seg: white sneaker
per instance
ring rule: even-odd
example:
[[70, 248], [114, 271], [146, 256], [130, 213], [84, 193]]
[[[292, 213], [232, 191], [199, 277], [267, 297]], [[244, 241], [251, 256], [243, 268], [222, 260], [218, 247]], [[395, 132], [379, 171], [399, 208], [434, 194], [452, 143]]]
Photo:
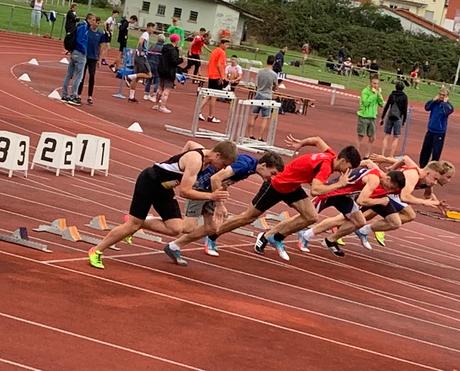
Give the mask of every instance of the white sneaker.
[[371, 244], [370, 244], [368, 239], [368, 235], [363, 233], [358, 230], [356, 230], [355, 233], [357, 235], [361, 242], [362, 246], [368, 250], [372, 250], [372, 248]]
[[156, 104], [151, 108], [154, 110], [159, 110], [159, 106], [160, 105]]
[[206, 121], [206, 120], [202, 113], [200, 113], [199, 116], [199, 120], [202, 121]]
[[164, 113], [168, 113], [168, 114], [172, 112], [172, 111], [165, 107], [161, 107], [161, 105], [158, 109], [158, 111]]
[[212, 117], [208, 117], [207, 121], [213, 123], [220, 123], [221, 121], [221, 120], [213, 116]]
[[149, 100], [154, 103], [155, 103], [157, 102], [155, 94], [154, 96], [149, 96], [148, 99]]
[[147, 94], [144, 94], [143, 100], [144, 99], [145, 100], [149, 100], [150, 98], [151, 97]]

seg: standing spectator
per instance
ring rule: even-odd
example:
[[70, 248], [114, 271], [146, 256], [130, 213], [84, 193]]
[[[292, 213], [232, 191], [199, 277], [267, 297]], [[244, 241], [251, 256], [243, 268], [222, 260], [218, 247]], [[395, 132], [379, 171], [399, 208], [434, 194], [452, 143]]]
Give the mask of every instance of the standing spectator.
[[225, 78], [224, 87], [230, 85], [230, 91], [234, 91], [236, 86], [238, 85], [241, 80], [243, 76], [243, 71], [241, 67], [238, 63], [238, 58], [236, 55], [232, 55], [231, 60], [231, 64], [226, 66], [225, 71]]
[[[213, 50], [210, 56], [208, 63], [208, 88], [211, 89], [222, 90], [225, 77], [226, 55], [226, 50], [231, 40], [225, 38], [221, 38], [220, 42], [218, 47]], [[216, 97], [206, 97], [202, 102], [201, 106], [201, 110], [202, 111], [205, 105], [209, 104], [209, 114], [207, 120], [209, 122], [215, 123], [219, 123], [222, 121], [214, 116]], [[202, 113], [200, 112], [199, 116], [199, 120], [204, 121], [206, 120]]]
[[425, 60], [425, 61], [422, 66], [422, 70], [423, 74], [421, 77], [424, 79], [427, 79], [429, 73], [431, 69], [431, 68], [430, 64], [428, 60]]
[[375, 59], [370, 63], [369, 68], [371, 74], [377, 74], [378, 76], [379, 70], [379, 66], [376, 59]]
[[158, 72], [160, 77], [160, 84], [158, 94], [160, 98], [160, 103], [158, 107], [154, 105], [154, 108], [158, 108], [159, 112], [166, 113], [172, 113], [166, 106], [170, 91], [173, 88], [176, 75], [177, 66], [183, 62], [183, 58], [180, 57], [178, 45], [180, 42], [180, 35], [173, 34], [169, 36], [171, 43], [163, 46], [158, 68]]
[[[164, 34], [159, 34], [156, 43], [150, 48], [147, 54], [147, 59], [149, 63], [152, 76], [149, 80], [148, 78], [145, 85], [144, 96], [144, 100], [149, 100], [155, 103], [157, 101], [156, 97], [158, 89], [159, 82], [159, 78], [158, 67], [160, 62], [160, 58], [162, 54], [162, 50], [165, 42], [165, 38]], [[153, 82], [154, 94], [152, 95], [150, 94], [151, 88]]]
[[146, 30], [139, 38], [137, 48], [135, 53], [134, 62], [134, 74], [131, 74], [125, 77], [126, 84], [130, 87], [128, 102], [137, 103], [138, 101], [135, 97], [135, 91], [138, 79], [150, 79], [152, 76], [147, 58], [147, 54], [149, 47], [149, 43], [150, 35], [154, 33], [155, 27], [155, 23], [149, 22], [146, 26]]
[[289, 47], [285, 46], [275, 55], [275, 60], [273, 66], [273, 71], [278, 74], [282, 72], [284, 64], [284, 58], [286, 51], [287, 53], [288, 48]]
[[206, 48], [210, 53], [211, 51], [206, 45], [208, 35], [205, 28], [200, 28], [199, 34], [195, 36], [191, 44], [187, 54], [187, 64], [184, 70], [188, 73], [189, 70], [193, 65], [194, 67], [193, 75], [198, 75], [201, 64], [200, 59], [201, 59], [202, 47]]
[[[273, 71], [273, 67], [275, 60], [275, 56], [271, 55], [267, 59], [267, 64], [265, 68], [260, 70], [257, 74], [257, 90], [255, 98], [257, 100], [272, 100], [272, 92], [277, 86], [278, 78], [277, 74]], [[258, 140], [263, 141], [264, 133], [267, 127], [271, 112], [270, 107], [254, 107], [252, 116], [248, 124], [248, 136], [252, 139], [256, 139], [254, 136], [254, 130], [255, 122], [260, 112], [261, 113], [262, 121], [259, 133]]]
[[179, 27], [179, 22], [178, 18], [174, 17], [172, 19], [172, 24], [168, 27], [166, 32], [171, 36], [171, 35], [175, 34], [179, 36], [180, 37], [180, 41], [178, 45], [179, 48], [183, 49], [185, 45], [185, 33], [183, 28]]
[[[376, 131], [375, 122], [377, 116], [378, 106], [383, 106], [384, 102], [379, 85], [379, 79], [377, 75], [372, 75], [370, 81], [370, 86], [364, 88], [361, 94], [359, 111], [357, 112], [358, 118], [357, 132], [358, 138], [358, 145], [357, 147], [360, 153], [365, 153], [364, 158], [369, 157], [372, 149], [372, 145], [375, 140]], [[362, 144], [364, 137], [368, 138], [367, 152], [362, 152]]]
[[[62, 99], [63, 101], [73, 105], [81, 105], [81, 101], [78, 95], [78, 89], [82, 79], [86, 62], [87, 49], [88, 45], [88, 35], [90, 27], [94, 27], [96, 20], [95, 15], [88, 13], [84, 22], [78, 24], [75, 37], [75, 49], [72, 51], [66, 75], [64, 79], [62, 90]], [[73, 80], [71, 95], [68, 94], [68, 86], [71, 79]]]
[[31, 34], [35, 33], [39, 35], [40, 28], [40, 24], [42, 12], [44, 9], [45, 0], [33, 0], [33, 8], [31, 14]]
[[353, 68], [353, 65], [352, 61], [350, 57], [349, 57], [344, 61], [342, 69], [342, 74], [346, 76], [352, 75], [351, 74]]
[[337, 59], [338, 59], [338, 63], [341, 64], [345, 61], [346, 54], [345, 47], [342, 45], [339, 49]]
[[79, 97], [82, 93], [87, 69], [89, 74], [88, 90], [88, 94], [87, 103], [91, 105], [93, 104], [93, 94], [95, 81], [96, 67], [97, 67], [100, 54], [101, 45], [105, 42], [105, 34], [98, 30], [100, 22], [100, 17], [96, 17], [96, 22], [90, 26], [90, 29], [88, 33], [88, 42], [86, 58], [86, 64], [84, 70], [83, 75], [78, 91]]
[[112, 38], [114, 27], [116, 23], [116, 19], [119, 14], [119, 10], [113, 10], [111, 15], [104, 23], [105, 42], [102, 49], [101, 54], [101, 64], [104, 65], [108, 65], [107, 61], [106, 60], [108, 52]]
[[433, 161], [437, 161], [440, 159], [444, 143], [448, 122], [448, 116], [453, 113], [454, 109], [451, 103], [448, 102], [448, 91], [445, 87], [441, 87], [437, 96], [425, 104], [425, 110], [430, 112], [428, 126], [428, 130], [425, 136], [420, 155], [419, 163], [421, 168], [425, 167], [431, 159]]
[[420, 80], [419, 75], [420, 69], [421, 68], [417, 67], [410, 73], [410, 84], [414, 89], [418, 89], [419, 87]]
[[77, 5], [76, 3], [72, 3], [69, 10], [66, 15], [65, 22], [65, 32], [68, 33], [73, 32], [76, 28], [77, 24], [80, 20], [77, 16]]
[[392, 134], [393, 134], [389, 156], [394, 158], [401, 133], [402, 126], [404, 126], [407, 119], [408, 99], [407, 95], [403, 92], [404, 88], [404, 83], [401, 81], [397, 81], [395, 85], [395, 90], [390, 95], [383, 110], [381, 118], [380, 125], [384, 125], [384, 136], [382, 150], [382, 155], [387, 157], [388, 142]]
[[304, 43], [301, 49], [301, 50], [303, 57], [303, 64], [305, 64], [305, 63], [308, 58], [310, 52], [310, 48], [309, 43]]
[[138, 20], [137, 16], [133, 15], [128, 20], [124, 17], [121, 21], [118, 30], [118, 38], [117, 40], [119, 44], [119, 50], [120, 54], [116, 59], [113, 64], [108, 67], [115, 73], [122, 64], [123, 56], [123, 52], [127, 45], [129, 25], [132, 24], [137, 24]]

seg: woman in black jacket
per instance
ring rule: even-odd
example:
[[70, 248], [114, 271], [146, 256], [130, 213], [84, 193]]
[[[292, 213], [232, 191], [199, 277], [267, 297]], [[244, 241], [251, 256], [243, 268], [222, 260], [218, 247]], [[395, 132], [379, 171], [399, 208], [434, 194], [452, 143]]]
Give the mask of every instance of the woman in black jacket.
[[176, 34], [173, 34], [169, 37], [172, 44], [166, 44], [163, 46], [158, 68], [158, 72], [160, 79], [158, 97], [161, 97], [159, 106], [153, 106], [161, 112], [166, 113], [172, 113], [166, 106], [170, 91], [173, 88], [176, 75], [177, 66], [183, 63], [183, 59], [179, 55], [179, 50], [177, 45], [181, 38]]
[[408, 96], [403, 92], [404, 88], [404, 82], [398, 81], [395, 86], [396, 89], [391, 93], [383, 110], [380, 125], [384, 125], [384, 136], [382, 150], [382, 155], [386, 156], [386, 154], [390, 137], [393, 134], [389, 156], [394, 157], [398, 144], [402, 126], [404, 126], [407, 119], [408, 103]]
[[72, 3], [69, 10], [66, 15], [65, 22], [65, 29], [66, 33], [68, 33], [73, 32], [76, 28], [77, 24], [80, 20], [76, 15], [77, 5], [76, 3]]

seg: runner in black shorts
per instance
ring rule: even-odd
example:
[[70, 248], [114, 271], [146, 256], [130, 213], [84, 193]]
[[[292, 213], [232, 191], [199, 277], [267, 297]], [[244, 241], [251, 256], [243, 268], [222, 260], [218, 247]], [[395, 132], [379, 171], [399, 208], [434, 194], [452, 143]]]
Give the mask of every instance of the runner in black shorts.
[[[89, 251], [89, 259], [92, 266], [103, 269], [102, 254], [104, 249], [116, 243], [133, 234], [141, 228], [172, 236], [176, 236], [182, 232], [183, 222], [178, 204], [173, 189], [181, 183], [180, 196], [190, 199], [215, 200], [219, 201], [228, 198], [228, 192], [219, 190], [211, 193], [198, 191], [193, 189], [198, 173], [207, 166], [213, 166], [219, 169], [229, 165], [235, 160], [237, 153], [235, 144], [226, 140], [218, 144], [211, 150], [205, 149], [189, 150], [185, 148], [183, 153], [176, 155], [165, 161], [154, 165], [141, 172], [137, 179], [131, 205], [129, 218], [125, 223], [111, 230], [105, 238], [95, 247]], [[186, 265], [186, 261], [182, 259], [179, 250], [174, 251], [166, 246], [165, 251], [177, 264]], [[146, 219], [151, 206], [158, 212], [160, 219], [152, 218]]]

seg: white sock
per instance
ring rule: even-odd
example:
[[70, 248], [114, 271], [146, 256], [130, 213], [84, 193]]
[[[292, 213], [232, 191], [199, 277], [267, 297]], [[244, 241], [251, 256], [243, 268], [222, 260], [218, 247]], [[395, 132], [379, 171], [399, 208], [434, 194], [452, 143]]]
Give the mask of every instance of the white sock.
[[136, 79], [137, 75], [138, 74], [130, 74], [126, 77], [131, 80]]
[[303, 236], [308, 242], [311, 238], [315, 237], [315, 234], [312, 228], [310, 228], [305, 231], [304, 231]]
[[135, 90], [131, 89], [129, 91], [129, 97], [130, 99], [134, 99], [135, 97]]
[[169, 243], [169, 248], [174, 251], [180, 251], [180, 247], [174, 242], [170, 242], [172, 243]]
[[363, 233], [361, 234], [365, 234], [367, 235], [371, 233], [372, 231], [371, 225], [367, 224], [366, 225], [359, 229], [359, 232]]

